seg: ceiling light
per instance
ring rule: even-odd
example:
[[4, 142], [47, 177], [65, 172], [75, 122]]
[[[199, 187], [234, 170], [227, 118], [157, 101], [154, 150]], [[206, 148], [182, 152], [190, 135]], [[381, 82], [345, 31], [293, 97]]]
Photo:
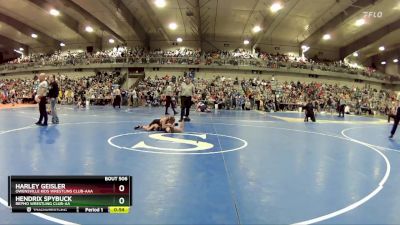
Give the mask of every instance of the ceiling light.
[[90, 32], [89, 33], [94, 31], [94, 29], [90, 26], [86, 26], [85, 29], [86, 32]]
[[170, 23], [169, 25], [169, 29], [174, 30], [177, 28], [177, 24], [175, 23]]
[[37, 38], [39, 36], [37, 34], [33, 33], [31, 35], [32, 38]]
[[323, 40], [327, 40], [331, 39], [331, 38], [330, 34], [326, 34], [324, 35], [323, 36]]
[[18, 50], [14, 49], [14, 52], [16, 52], [22, 55], [23, 55], [23, 52], [22, 52]]
[[18, 49], [21, 51], [25, 51], [24, 50], [22, 47]]
[[178, 37], [177, 40], [177, 42], [181, 43], [183, 40], [181, 37]]
[[164, 0], [155, 0], [154, 3], [158, 8], [162, 8], [166, 6], [166, 1]]
[[361, 26], [365, 24], [365, 20], [363, 19], [358, 19], [357, 21], [356, 19], [355, 25], [357, 26]]
[[252, 28], [253, 32], [257, 33], [257, 32], [261, 31], [261, 27], [257, 25], [258, 26], [254, 26], [253, 30]]
[[398, 63], [398, 59], [394, 59], [393, 61], [394, 63]]
[[243, 43], [246, 45], [248, 45], [250, 43], [249, 40], [246, 39], [246, 41], [245, 39]]
[[310, 47], [306, 45], [302, 45], [301, 48], [303, 53], [307, 52], [310, 48]]
[[400, 10], [400, 2], [397, 4], [398, 5], [394, 7], [394, 10]]
[[384, 46], [380, 46], [379, 49], [379, 51], [384, 51], [385, 49], [385, 47]]
[[60, 43], [60, 46], [63, 47], [66, 45], [64, 43]]
[[271, 12], [275, 12], [274, 13], [282, 9], [283, 8], [281, 4], [278, 2], [274, 3], [273, 3], [270, 8]]
[[360, 55], [356, 52], [354, 52], [353, 55], [354, 57], [358, 57]]
[[384, 65], [386, 64], [386, 61], [382, 61], [381, 64]]
[[109, 41], [110, 44], [112, 44], [116, 41], [114, 39], [110, 38]]
[[51, 9], [50, 12], [50, 14], [54, 16], [58, 16], [60, 13], [59, 11], [55, 9]]

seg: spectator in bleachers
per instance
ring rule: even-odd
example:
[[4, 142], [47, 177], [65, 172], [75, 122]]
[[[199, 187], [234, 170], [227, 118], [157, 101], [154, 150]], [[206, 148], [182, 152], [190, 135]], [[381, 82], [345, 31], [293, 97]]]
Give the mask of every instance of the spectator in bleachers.
[[[231, 109], [243, 109], [284, 110], [298, 110], [308, 98], [315, 99], [313, 103], [317, 111], [336, 111], [341, 95], [352, 112], [358, 111], [373, 113], [378, 112], [386, 115], [388, 110], [396, 99], [395, 92], [387, 90], [375, 90], [369, 87], [359, 88], [313, 82], [309, 83], [299, 82], [276, 82], [254, 77], [250, 79], [233, 79], [222, 76], [216, 76], [210, 79], [198, 78], [194, 79], [193, 83], [197, 90], [192, 97], [195, 104], [201, 101], [208, 106], [214, 107], [216, 101], [222, 108]], [[75, 104], [79, 100], [86, 99], [95, 104], [108, 104], [111, 100], [112, 85], [118, 83], [118, 74], [101, 72], [93, 76], [71, 79], [67, 76], [61, 74], [56, 77], [59, 81], [60, 94], [58, 94], [61, 104]], [[176, 95], [183, 80], [183, 76], [169, 76], [157, 77], [152, 78], [148, 77], [140, 81], [136, 87], [137, 104], [132, 101], [132, 104], [142, 106], [147, 104], [155, 106], [165, 102], [164, 95], [168, 82], [172, 89], [172, 94]], [[10, 91], [14, 89], [18, 100], [31, 99], [37, 82], [33, 79], [0, 79], [0, 98], [3, 103], [10, 103]], [[133, 88], [127, 90], [131, 97], [134, 96]], [[254, 99], [256, 107], [252, 107], [250, 98]], [[247, 103], [251, 103], [249, 107], [245, 107]], [[172, 82], [173, 78], [176, 82]]]
[[175, 50], [166, 50], [156, 49], [148, 51], [141, 47], [129, 48], [126, 46], [118, 46], [112, 49], [92, 53], [81, 51], [56, 51], [52, 54], [33, 54], [21, 57], [8, 62], [3, 69], [16, 69], [17, 67], [48, 66], [78, 65], [96, 63], [142, 63], [146, 64], [150, 63], [161, 64], [200, 64], [202, 54], [204, 57], [204, 65], [217, 65], [252, 66], [272, 68], [292, 68], [327, 71], [354, 74], [385, 80], [400, 80], [400, 77], [380, 73], [373, 69], [368, 67], [355, 67], [351, 64], [340, 61], [332, 61], [321, 59], [314, 57], [310, 59], [288, 55], [278, 53], [274, 54], [266, 52], [258, 52], [254, 54], [251, 51], [243, 49], [236, 49], [229, 51], [221, 51], [223, 50], [203, 52], [199, 49], [179, 48]]

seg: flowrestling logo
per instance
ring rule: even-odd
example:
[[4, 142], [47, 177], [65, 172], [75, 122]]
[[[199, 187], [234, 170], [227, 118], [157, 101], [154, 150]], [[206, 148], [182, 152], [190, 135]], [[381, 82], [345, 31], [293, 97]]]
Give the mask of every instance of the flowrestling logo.
[[363, 13], [365, 18], [382, 18], [383, 16], [383, 12], [381, 11], [364, 11]]
[[112, 146], [117, 148], [126, 150], [160, 154], [216, 154], [235, 151], [243, 149], [247, 146], [247, 141], [236, 137], [221, 134], [203, 133], [182, 133], [178, 134], [160, 133], [137, 132], [135, 133], [129, 133], [117, 135], [109, 138], [108, 143]]

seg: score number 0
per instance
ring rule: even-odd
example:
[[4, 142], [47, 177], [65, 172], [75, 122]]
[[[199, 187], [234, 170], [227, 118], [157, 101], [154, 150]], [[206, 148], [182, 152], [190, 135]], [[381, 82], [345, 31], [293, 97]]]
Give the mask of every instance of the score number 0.
[[[118, 189], [120, 193], [121, 192], [124, 192], [125, 190], [125, 186], [123, 185], [119, 185]], [[125, 202], [125, 198], [124, 197], [120, 197], [119, 200], [119, 204], [123, 205]]]

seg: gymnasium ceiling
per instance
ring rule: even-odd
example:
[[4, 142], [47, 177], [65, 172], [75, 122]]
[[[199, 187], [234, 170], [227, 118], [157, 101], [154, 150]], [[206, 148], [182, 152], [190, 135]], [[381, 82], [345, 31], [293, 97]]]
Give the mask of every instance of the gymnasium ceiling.
[[[201, 43], [232, 42], [241, 42], [245, 39], [250, 40], [250, 46], [300, 46], [304, 44], [312, 48], [325, 49], [335, 49], [340, 51], [342, 56], [348, 56], [357, 50], [360, 58], [366, 59], [378, 54], [383, 58], [386, 51], [396, 55], [400, 48], [400, 0], [165, 0], [166, 4], [163, 8], [156, 7], [155, 0], [0, 0], [0, 49], [13, 48], [20, 46], [36, 47], [41, 46], [54, 46], [58, 48], [61, 41], [67, 45], [77, 43], [97, 43], [112, 38], [118, 43], [133, 41], [139, 41], [146, 45], [151, 41], [164, 41], [175, 42], [177, 37], [182, 37], [184, 41], [195, 41]], [[270, 6], [278, 1], [284, 8], [276, 12], [272, 12]], [[60, 12], [60, 16], [53, 16], [49, 14], [50, 9], [56, 9]], [[170, 30], [168, 24], [174, 21], [177, 25], [176, 30]], [[365, 24], [361, 26], [356, 26], [355, 22], [363, 17]], [[84, 30], [87, 25], [93, 26], [94, 32], [89, 33]], [[322, 36], [328, 33], [332, 36], [330, 40], [323, 40]], [[261, 27], [261, 31], [256, 33], [251, 30], [257, 25]], [[376, 13], [366, 17], [362, 13], [367, 11]], [[379, 52], [378, 47], [384, 45], [386, 49], [384, 52]], [[38, 34], [38, 38], [31, 38], [32, 33]]]

